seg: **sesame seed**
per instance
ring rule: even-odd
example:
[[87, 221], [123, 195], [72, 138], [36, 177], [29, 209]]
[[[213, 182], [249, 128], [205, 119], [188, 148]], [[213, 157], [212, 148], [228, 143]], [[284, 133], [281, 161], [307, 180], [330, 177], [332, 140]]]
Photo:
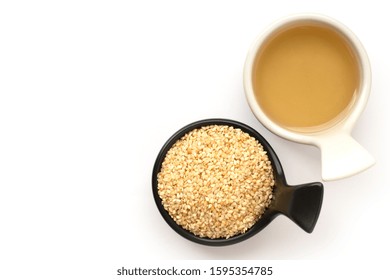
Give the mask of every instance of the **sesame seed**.
[[239, 129], [224, 125], [211, 125], [195, 129], [186, 134], [169, 149], [163, 161], [161, 169], [157, 176], [158, 184], [158, 193], [162, 200], [162, 205], [177, 224], [190, 231], [197, 236], [211, 238], [229, 238], [247, 231], [258, 221], [271, 203], [274, 184], [273, 169], [268, 157], [261, 144], [253, 137]]

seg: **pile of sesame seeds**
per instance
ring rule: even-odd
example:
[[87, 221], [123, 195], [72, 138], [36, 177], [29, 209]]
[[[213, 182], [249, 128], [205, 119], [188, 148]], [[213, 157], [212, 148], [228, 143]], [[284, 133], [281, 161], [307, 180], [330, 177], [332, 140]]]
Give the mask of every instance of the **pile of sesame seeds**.
[[257, 222], [271, 202], [274, 180], [272, 166], [267, 155], [262, 146], [256, 139], [240, 129], [225, 125], [209, 125], [190, 131], [175, 143], [168, 151], [163, 161], [161, 169], [157, 176], [158, 186], [158, 193], [161, 198], [163, 206], [176, 223], [199, 237], [216, 238], [228, 238], [245, 232]]

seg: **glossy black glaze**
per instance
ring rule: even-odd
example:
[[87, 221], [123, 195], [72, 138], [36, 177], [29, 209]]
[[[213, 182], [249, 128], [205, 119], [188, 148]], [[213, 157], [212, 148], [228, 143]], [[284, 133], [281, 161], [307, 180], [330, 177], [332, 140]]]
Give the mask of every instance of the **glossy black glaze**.
[[[293, 221], [304, 230], [309, 233], [313, 231], [320, 212], [323, 198], [323, 185], [319, 182], [304, 184], [295, 186], [291, 186], [287, 184], [281, 164], [275, 152], [266, 140], [256, 131], [252, 128], [242, 123], [236, 121], [224, 119], [206, 119], [189, 124], [178, 131], [165, 143], [157, 157], [154, 167], [152, 177], [152, 186], [154, 198], [157, 206], [161, 214], [167, 223], [178, 233], [182, 236], [190, 240], [201, 244], [215, 246], [230, 245], [244, 240], [256, 234], [269, 224], [274, 218], [281, 214], [285, 215]], [[275, 184], [272, 202], [261, 218], [247, 232], [228, 238], [211, 239], [199, 237], [179, 226], [169, 215], [162, 205], [157, 188], [157, 177], [166, 154], [173, 144], [191, 130], [209, 125], [229, 125], [242, 130], [258, 140], [263, 146], [264, 150], [266, 150], [273, 167], [275, 180]]]

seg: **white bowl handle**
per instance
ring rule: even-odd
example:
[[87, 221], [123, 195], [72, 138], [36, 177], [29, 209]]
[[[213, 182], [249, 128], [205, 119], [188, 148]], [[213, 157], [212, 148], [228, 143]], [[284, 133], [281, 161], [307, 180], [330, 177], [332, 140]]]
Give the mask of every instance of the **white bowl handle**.
[[322, 168], [322, 177], [324, 181], [336, 180], [339, 179], [354, 175], [370, 167], [375, 164], [374, 158], [355, 140], [348, 134], [331, 134], [321, 138], [321, 140], [318, 145], [321, 150]]

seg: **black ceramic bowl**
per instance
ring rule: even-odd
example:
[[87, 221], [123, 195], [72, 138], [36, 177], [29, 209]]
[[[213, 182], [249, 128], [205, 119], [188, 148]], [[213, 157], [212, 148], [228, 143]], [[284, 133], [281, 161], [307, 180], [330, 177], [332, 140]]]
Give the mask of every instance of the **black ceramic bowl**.
[[[178, 234], [190, 240], [201, 244], [215, 246], [230, 245], [245, 240], [259, 232], [264, 228], [276, 217], [281, 214], [285, 215], [299, 226], [306, 232], [311, 233], [315, 227], [321, 208], [323, 196], [323, 187], [322, 183], [318, 182], [292, 186], [288, 185], [280, 162], [275, 152], [266, 140], [256, 131], [252, 128], [242, 123], [236, 121], [224, 119], [206, 119], [189, 124], [178, 131], [165, 143], [157, 157], [154, 167], [152, 177], [152, 186], [154, 198], [158, 209], [165, 220]], [[159, 173], [166, 154], [173, 144], [187, 133], [195, 129], [209, 125], [226, 125], [238, 128], [247, 133], [259, 141], [268, 155], [273, 167], [275, 182], [275, 186], [273, 192], [273, 199], [270, 205], [258, 221], [248, 230], [244, 233], [228, 238], [211, 239], [197, 236], [177, 224], [170, 216], [163, 206], [158, 191], [157, 174]]]

